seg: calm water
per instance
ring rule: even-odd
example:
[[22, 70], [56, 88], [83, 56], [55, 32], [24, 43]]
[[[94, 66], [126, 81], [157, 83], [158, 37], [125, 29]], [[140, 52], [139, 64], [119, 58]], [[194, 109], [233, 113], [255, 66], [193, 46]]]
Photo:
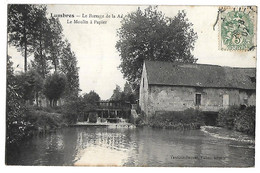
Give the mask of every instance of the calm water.
[[35, 137], [21, 145], [17, 153], [14, 149], [13, 153], [8, 155], [8, 164], [23, 165], [95, 165], [101, 166], [105, 165], [116, 166], [198, 166], [210, 167], [221, 166], [243, 167], [254, 166], [254, 141], [252, 137], [235, 132], [215, 127], [205, 126], [200, 130], [177, 131], [164, 129], [154, 129], [149, 127], [132, 129], [111, 129], [104, 127], [70, 127], [58, 130], [54, 133], [39, 137]]

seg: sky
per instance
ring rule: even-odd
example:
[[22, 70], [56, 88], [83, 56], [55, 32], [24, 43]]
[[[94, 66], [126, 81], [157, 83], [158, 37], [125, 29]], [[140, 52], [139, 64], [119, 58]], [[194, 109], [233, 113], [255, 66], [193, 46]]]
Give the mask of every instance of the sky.
[[[102, 100], [110, 98], [117, 84], [123, 88], [126, 81], [118, 68], [121, 62], [119, 54], [115, 48], [115, 44], [119, 39], [116, 34], [117, 29], [121, 26], [121, 17], [135, 10], [139, 7], [127, 5], [122, 6], [118, 5], [48, 5], [47, 7], [48, 15], [67, 15], [63, 17], [59, 17], [61, 23], [63, 27], [63, 34], [71, 44], [71, 48], [75, 53], [78, 61], [80, 85], [82, 91], [81, 94], [87, 93], [91, 90], [93, 90], [99, 94]], [[216, 21], [218, 8], [217, 6], [159, 6], [158, 9], [162, 11], [167, 17], [174, 17], [180, 9], [186, 11], [189, 22], [193, 23], [193, 27], [198, 36], [193, 54], [198, 60], [197, 63], [218, 65], [236, 67], [256, 67], [256, 51], [247, 52], [237, 51], [225, 51], [219, 50], [219, 29], [217, 23], [215, 30], [213, 30], [213, 26]], [[22, 70], [23, 66], [23, 57], [13, 47], [9, 47], [8, 52], [11, 56], [17, 71]], [[80, 24], [74, 23], [74, 20], [84, 21]], [[148, 6], [141, 6], [142, 10]], [[74, 14], [74, 18], [68, 16]], [[105, 17], [109, 14], [110, 18]], [[89, 24], [91, 20], [93, 23]]]

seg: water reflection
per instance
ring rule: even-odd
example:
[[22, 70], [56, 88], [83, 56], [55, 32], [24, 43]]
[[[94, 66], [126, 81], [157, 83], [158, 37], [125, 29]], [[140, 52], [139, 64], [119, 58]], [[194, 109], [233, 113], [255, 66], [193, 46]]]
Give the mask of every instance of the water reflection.
[[130, 154], [133, 147], [131, 144], [128, 133], [128, 129], [119, 129], [97, 128], [78, 128], [77, 146], [78, 152], [76, 156], [76, 160], [75, 165], [99, 166], [106, 166], [104, 165], [115, 166], [123, 166], [123, 164]]
[[112, 129], [101, 127], [70, 127], [40, 137], [36, 137], [22, 144], [19, 148], [18, 152], [9, 152], [7, 159], [9, 164], [22, 165], [63, 165], [110, 166], [202, 166], [220, 166], [245, 167], [254, 165], [254, 140], [250, 137], [235, 133], [231, 131], [224, 131], [221, 129], [206, 127], [201, 130], [179, 131], [160, 129], [145, 128], [129, 129]]

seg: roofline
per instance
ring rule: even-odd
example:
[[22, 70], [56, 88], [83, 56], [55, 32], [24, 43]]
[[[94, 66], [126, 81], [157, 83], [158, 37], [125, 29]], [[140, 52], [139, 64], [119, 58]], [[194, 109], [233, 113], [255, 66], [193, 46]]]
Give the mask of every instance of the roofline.
[[226, 67], [236, 69], [256, 69], [256, 67], [238, 67], [224, 66], [213, 64], [207, 64], [195, 63], [191, 63], [175, 62], [164, 61], [150, 60], [144, 60], [144, 64], [146, 62], [154, 62], [167, 63], [171, 63], [177, 65], [198, 65], [211, 66]]
[[163, 84], [149, 84], [148, 82], [148, 85], [152, 86], [150, 85], [157, 86], [167, 86], [182, 87], [190, 87], [205, 88], [211, 88], [226, 89], [233, 89], [248, 90], [257, 90], [255, 89], [249, 89], [243, 88], [229, 87], [210, 87], [200, 86], [186, 85], [177, 85]]

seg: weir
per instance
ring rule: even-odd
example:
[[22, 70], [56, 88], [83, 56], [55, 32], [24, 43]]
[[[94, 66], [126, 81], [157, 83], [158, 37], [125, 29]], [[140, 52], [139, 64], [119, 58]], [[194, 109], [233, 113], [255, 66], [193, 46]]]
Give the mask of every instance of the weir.
[[93, 109], [84, 114], [78, 116], [78, 122], [72, 126], [106, 126], [115, 128], [122, 127], [132, 128], [136, 126], [130, 123], [131, 116], [135, 118], [138, 116], [134, 108], [136, 107], [136, 106], [126, 102], [120, 101], [98, 101], [100, 102], [96, 102], [96, 108]]

